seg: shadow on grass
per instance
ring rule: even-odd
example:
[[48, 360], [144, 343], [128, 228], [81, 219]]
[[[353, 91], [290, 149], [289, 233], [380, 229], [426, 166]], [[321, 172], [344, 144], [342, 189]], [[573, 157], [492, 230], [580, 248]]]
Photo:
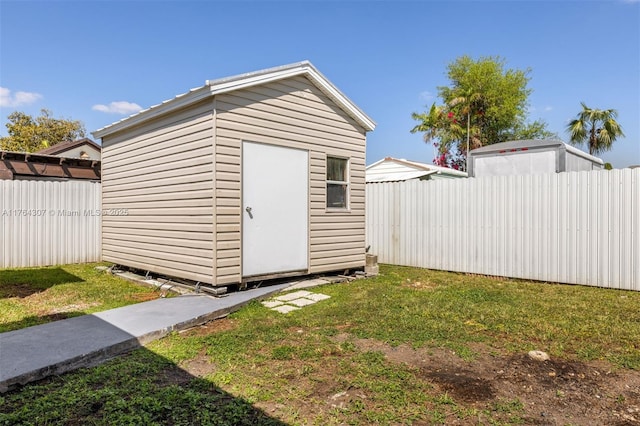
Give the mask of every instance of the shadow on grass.
[[82, 369], [16, 388], [0, 396], [5, 401], [0, 406], [0, 424], [25, 425], [34, 424], [34, 419], [38, 419], [37, 424], [102, 424], [217, 425], [262, 425], [285, 426], [283, 422], [273, 418], [246, 400], [230, 394], [204, 378], [195, 377], [168, 360], [146, 349], [142, 348], [98, 366]]
[[0, 270], [0, 298], [14, 298], [12, 297], [24, 298], [43, 291], [55, 285], [78, 282], [83, 282], [83, 279], [69, 273], [61, 268], [30, 268], [28, 269]]
[[80, 311], [66, 311], [37, 316], [31, 316], [23, 318], [18, 321], [1, 323], [0, 326], [0, 333], [12, 331], [40, 325], [56, 321], [63, 320], [79, 316], [86, 315], [84, 311], [78, 310]]
[[239, 425], [286, 425], [273, 418], [247, 400], [232, 395], [205, 378], [196, 377], [170, 360], [141, 346], [140, 341], [153, 340], [153, 333], [137, 337], [95, 315], [85, 315], [12, 332], [0, 334], [0, 393], [0, 418], [0, 424], [24, 425], [31, 424], [138, 424]]

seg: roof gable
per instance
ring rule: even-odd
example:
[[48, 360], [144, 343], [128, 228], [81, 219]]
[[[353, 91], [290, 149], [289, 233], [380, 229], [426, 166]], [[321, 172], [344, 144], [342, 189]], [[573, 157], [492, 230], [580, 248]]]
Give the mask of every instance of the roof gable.
[[317, 87], [366, 130], [371, 132], [375, 127], [375, 122], [370, 118], [325, 77], [308, 61], [301, 62], [220, 79], [206, 81], [204, 86], [192, 89], [188, 92], [139, 112], [119, 121], [92, 132], [94, 137], [101, 138], [113, 133], [133, 126], [215, 95], [260, 85], [297, 76], [305, 76]]
[[67, 151], [84, 145], [89, 146], [99, 152], [101, 151], [101, 146], [97, 144], [93, 141], [87, 138], [84, 138], [73, 141], [67, 141], [61, 142], [47, 148], [35, 152], [39, 154], [52, 155], [57, 155]]

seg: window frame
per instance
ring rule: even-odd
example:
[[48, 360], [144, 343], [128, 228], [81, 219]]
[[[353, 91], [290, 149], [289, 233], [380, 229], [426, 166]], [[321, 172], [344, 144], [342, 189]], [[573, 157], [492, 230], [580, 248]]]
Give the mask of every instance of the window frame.
[[[337, 155], [331, 155], [327, 154], [325, 161], [325, 207], [326, 211], [337, 211], [341, 212], [350, 211], [350, 166], [351, 158]], [[345, 161], [345, 181], [328, 180], [328, 175], [329, 159], [341, 160]], [[344, 206], [338, 207], [329, 206], [329, 185], [338, 185], [345, 186], [345, 195]]]

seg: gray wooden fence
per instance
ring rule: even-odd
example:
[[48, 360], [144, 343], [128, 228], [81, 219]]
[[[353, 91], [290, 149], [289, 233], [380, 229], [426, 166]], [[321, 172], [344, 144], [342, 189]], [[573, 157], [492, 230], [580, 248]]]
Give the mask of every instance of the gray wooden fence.
[[469, 273], [634, 290], [640, 292], [640, 169], [466, 179], [367, 184], [367, 244], [371, 246], [370, 253], [378, 255], [379, 262]]
[[101, 261], [101, 183], [85, 181], [68, 181], [0, 180], [0, 268], [27, 267], [74, 263]]

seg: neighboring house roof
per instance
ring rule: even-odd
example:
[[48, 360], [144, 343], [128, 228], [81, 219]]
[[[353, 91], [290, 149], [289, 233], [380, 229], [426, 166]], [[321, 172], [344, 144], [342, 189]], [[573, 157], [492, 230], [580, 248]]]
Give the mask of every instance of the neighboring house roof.
[[101, 138], [113, 133], [136, 125], [156, 117], [192, 104], [208, 97], [296, 76], [305, 76], [317, 87], [366, 130], [371, 132], [375, 127], [375, 122], [369, 117], [341, 92], [308, 61], [304, 61], [292, 64], [215, 80], [207, 80], [203, 86], [192, 89], [188, 92], [139, 112], [128, 117], [97, 130], [92, 133], [95, 138]]
[[101, 146], [96, 143], [88, 138], [84, 138], [74, 141], [66, 141], [58, 143], [50, 147], [40, 150], [36, 152], [38, 154], [60, 156], [59, 155], [71, 150], [85, 145], [91, 147], [101, 153]]
[[467, 177], [467, 173], [444, 167], [423, 163], [390, 157], [387, 157], [366, 167], [366, 182], [370, 183], [377, 182], [385, 182], [402, 181], [420, 178], [433, 175], [438, 175], [442, 177], [457, 178]]

